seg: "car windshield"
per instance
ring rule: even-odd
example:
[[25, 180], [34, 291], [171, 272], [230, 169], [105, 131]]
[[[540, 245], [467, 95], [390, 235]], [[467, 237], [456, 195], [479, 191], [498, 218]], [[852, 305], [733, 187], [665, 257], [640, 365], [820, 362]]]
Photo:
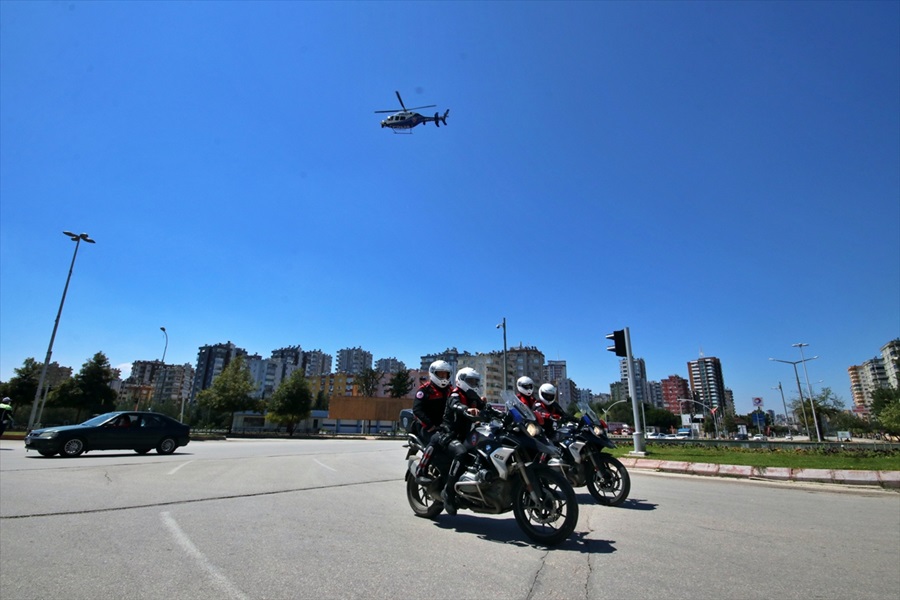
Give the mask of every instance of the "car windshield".
[[80, 424], [86, 426], [98, 426], [117, 415], [119, 413], [106, 413], [94, 417]]

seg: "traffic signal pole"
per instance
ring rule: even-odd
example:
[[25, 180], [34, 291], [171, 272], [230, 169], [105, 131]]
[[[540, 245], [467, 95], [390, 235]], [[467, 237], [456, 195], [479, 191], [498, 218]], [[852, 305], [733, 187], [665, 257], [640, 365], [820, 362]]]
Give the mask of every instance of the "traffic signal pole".
[[614, 345], [607, 348], [618, 356], [626, 358], [628, 388], [633, 410], [634, 426], [633, 438], [634, 442], [634, 451], [628, 454], [646, 456], [643, 428], [636, 396], [636, 386], [629, 328], [625, 326], [624, 330], [617, 330], [605, 337], [612, 340]]

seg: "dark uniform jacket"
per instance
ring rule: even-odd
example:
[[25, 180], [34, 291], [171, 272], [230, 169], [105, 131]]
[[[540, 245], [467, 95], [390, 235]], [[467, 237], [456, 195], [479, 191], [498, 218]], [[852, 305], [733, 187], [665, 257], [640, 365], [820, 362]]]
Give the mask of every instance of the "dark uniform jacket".
[[427, 430], [441, 425], [448, 397], [451, 391], [450, 385], [444, 388], [437, 387], [433, 382], [429, 381], [417, 390], [413, 404], [413, 413], [422, 425], [423, 429]]
[[485, 401], [473, 390], [465, 391], [455, 386], [451, 392], [445, 410], [443, 420], [443, 428], [448, 431], [451, 437], [460, 440], [464, 439], [471, 429], [472, 421], [462, 415], [468, 408], [477, 408], [482, 411], [486, 405]]

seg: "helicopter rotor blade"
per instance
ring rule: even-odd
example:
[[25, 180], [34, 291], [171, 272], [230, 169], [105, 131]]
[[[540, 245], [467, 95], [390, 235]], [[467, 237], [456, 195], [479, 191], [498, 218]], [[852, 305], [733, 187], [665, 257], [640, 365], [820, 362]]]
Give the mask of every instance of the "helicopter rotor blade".
[[399, 93], [399, 91], [395, 91], [395, 93], [397, 96], [399, 102], [404, 111], [406, 111], [407, 110], [405, 106]]
[[406, 110], [410, 111], [420, 109], [436, 107], [438, 105], [425, 105], [427, 106], [414, 107]]

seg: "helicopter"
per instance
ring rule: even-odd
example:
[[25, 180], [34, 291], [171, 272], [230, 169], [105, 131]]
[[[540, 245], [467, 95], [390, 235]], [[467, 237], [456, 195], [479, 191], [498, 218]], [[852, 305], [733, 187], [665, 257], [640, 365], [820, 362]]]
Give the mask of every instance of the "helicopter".
[[395, 110], [385, 110], [373, 111], [376, 113], [395, 113], [381, 121], [381, 128], [387, 127], [392, 129], [396, 133], [412, 133], [411, 131], [416, 125], [433, 121], [438, 128], [442, 122], [446, 126], [446, 119], [449, 113], [448, 108], [442, 116], [436, 111], [433, 117], [425, 116], [413, 111], [420, 109], [435, 107], [437, 105], [429, 105], [417, 107], [410, 109], [406, 108], [398, 91], [394, 91], [402, 108], [399, 112]]

